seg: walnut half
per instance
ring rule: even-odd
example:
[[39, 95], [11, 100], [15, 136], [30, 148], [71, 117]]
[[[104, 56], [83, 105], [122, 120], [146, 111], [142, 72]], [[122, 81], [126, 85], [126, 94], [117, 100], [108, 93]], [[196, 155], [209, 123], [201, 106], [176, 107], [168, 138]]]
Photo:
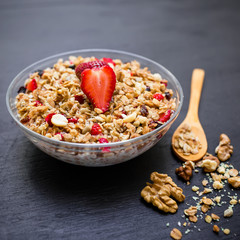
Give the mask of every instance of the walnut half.
[[150, 177], [153, 182], [154, 183], [147, 183], [147, 186], [141, 191], [141, 195], [144, 199], [146, 202], [151, 203], [159, 209], [165, 212], [175, 213], [177, 211], [178, 207], [176, 201], [171, 198], [171, 196], [177, 200], [177, 201], [182, 202], [184, 201], [185, 197], [182, 192], [184, 191], [174, 183], [171, 177], [170, 177], [166, 174], [162, 174], [155, 172], [153, 172]]
[[175, 172], [178, 176], [182, 178], [186, 181], [189, 181], [192, 176], [192, 171], [194, 168], [194, 163], [190, 161], [186, 161], [184, 165], [182, 166], [181, 166], [175, 170]]
[[230, 145], [230, 141], [229, 137], [225, 134], [221, 134], [220, 137], [220, 141], [218, 146], [216, 147], [215, 152], [217, 155], [219, 159], [219, 160], [224, 161], [228, 160], [231, 156], [231, 155], [233, 152], [233, 147], [234, 146]]

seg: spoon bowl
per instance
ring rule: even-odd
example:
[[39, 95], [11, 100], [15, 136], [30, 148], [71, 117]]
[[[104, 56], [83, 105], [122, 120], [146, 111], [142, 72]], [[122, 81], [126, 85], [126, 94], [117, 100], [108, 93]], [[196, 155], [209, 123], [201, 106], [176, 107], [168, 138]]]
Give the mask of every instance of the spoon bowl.
[[[198, 161], [203, 158], [207, 151], [208, 146], [206, 136], [199, 119], [198, 114], [198, 109], [201, 95], [202, 87], [204, 80], [205, 73], [204, 70], [200, 69], [194, 69], [192, 74], [191, 87], [190, 101], [189, 104], [188, 112], [185, 119], [175, 131], [172, 137], [172, 146], [173, 150], [178, 157], [183, 161]], [[186, 124], [188, 124], [191, 126], [191, 130], [194, 135], [198, 138], [201, 144], [201, 148], [200, 148], [198, 153], [196, 154], [184, 155], [183, 152], [179, 152], [175, 146], [174, 145], [174, 141], [176, 137], [180, 132], [181, 128]]]

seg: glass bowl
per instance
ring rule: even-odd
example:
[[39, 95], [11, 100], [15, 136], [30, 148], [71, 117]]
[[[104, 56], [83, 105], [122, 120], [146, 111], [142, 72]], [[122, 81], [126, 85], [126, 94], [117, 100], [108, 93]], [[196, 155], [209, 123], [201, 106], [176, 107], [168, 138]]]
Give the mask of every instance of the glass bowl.
[[[22, 71], [14, 78], [9, 87], [6, 96], [6, 102], [9, 113], [28, 139], [40, 149], [51, 156], [57, 159], [73, 164], [85, 166], [104, 166], [117, 164], [134, 158], [148, 150], [158, 142], [167, 132], [179, 114], [183, 101], [183, 92], [180, 84], [173, 74], [156, 62], [138, 55], [126, 52], [113, 50], [99, 49], [88, 49], [84, 50], [78, 50], [59, 54], [46, 58], [35, 63], [26, 68]], [[168, 121], [151, 132], [136, 138], [119, 142], [100, 144], [84, 144], [59, 141], [48, 138], [33, 131], [24, 126], [19, 120], [15, 102], [15, 98], [18, 90], [29, 76], [29, 74], [39, 69], [44, 69], [52, 66], [60, 58], [66, 59], [71, 55], [76, 56], [89, 57], [93, 56], [99, 59], [105, 57], [115, 59], [120, 59], [124, 62], [128, 62], [136, 59], [141, 65], [141, 67], [148, 67], [152, 73], [159, 73], [164, 78], [168, 80], [168, 88], [172, 88], [176, 102], [176, 110]]]

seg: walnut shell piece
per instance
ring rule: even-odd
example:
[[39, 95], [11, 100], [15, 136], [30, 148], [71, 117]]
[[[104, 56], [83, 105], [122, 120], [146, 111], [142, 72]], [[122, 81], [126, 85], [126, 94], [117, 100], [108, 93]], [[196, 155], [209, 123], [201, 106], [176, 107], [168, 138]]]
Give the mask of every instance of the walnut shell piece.
[[194, 168], [194, 163], [190, 161], [186, 161], [184, 165], [182, 166], [181, 166], [175, 170], [175, 173], [180, 177], [186, 181], [189, 181], [192, 176], [192, 171]]
[[221, 134], [220, 136], [220, 140], [219, 144], [216, 148], [215, 151], [220, 161], [224, 161], [228, 160], [231, 156], [231, 155], [233, 152], [233, 147], [234, 146], [230, 145], [230, 141], [229, 137], [225, 134]]
[[174, 183], [171, 177], [170, 177], [166, 174], [162, 174], [155, 172], [154, 171], [151, 175], [150, 179], [151, 179], [153, 183], [147, 183], [147, 186], [141, 191], [141, 195], [144, 199], [146, 202], [151, 203], [159, 209], [165, 212], [175, 213], [177, 211], [178, 207], [177, 202], [170, 197], [176, 198], [175, 199], [179, 202], [183, 202], [185, 198], [184, 193], [183, 195], [183, 190]]

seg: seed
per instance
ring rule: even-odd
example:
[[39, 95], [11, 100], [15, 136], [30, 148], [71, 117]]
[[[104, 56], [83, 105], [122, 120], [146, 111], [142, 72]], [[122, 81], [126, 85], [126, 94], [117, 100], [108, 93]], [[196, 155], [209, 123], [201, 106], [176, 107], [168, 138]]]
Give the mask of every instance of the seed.
[[173, 228], [170, 234], [171, 237], [176, 240], [181, 240], [182, 238], [182, 234], [177, 228]]

